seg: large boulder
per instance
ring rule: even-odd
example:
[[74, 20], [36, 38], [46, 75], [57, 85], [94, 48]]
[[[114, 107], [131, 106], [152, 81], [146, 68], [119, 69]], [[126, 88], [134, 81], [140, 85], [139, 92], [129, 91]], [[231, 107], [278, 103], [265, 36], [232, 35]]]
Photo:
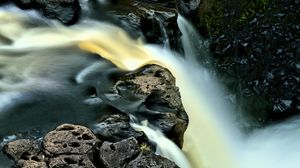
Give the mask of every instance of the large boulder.
[[118, 137], [127, 137], [131, 135], [137, 138], [143, 138], [140, 134], [135, 132], [129, 125], [130, 120], [129, 116], [136, 118], [140, 122], [147, 119], [151, 126], [160, 130], [170, 139], [180, 147], [183, 145], [183, 136], [188, 124], [188, 117], [182, 105], [179, 89], [175, 85], [175, 79], [167, 69], [154, 65], [150, 65], [133, 72], [130, 72], [122, 76], [116, 83], [112, 89], [112, 92], [104, 94], [102, 98], [105, 102], [120, 112], [118, 115], [111, 116], [99, 123], [94, 130], [97, 135], [104, 137], [108, 135], [114, 139]]

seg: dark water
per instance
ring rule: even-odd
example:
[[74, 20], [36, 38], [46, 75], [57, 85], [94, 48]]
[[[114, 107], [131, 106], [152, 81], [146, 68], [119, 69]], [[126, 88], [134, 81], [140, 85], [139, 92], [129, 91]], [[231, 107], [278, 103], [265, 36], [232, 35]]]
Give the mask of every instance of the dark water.
[[[112, 111], [109, 107], [98, 95], [105, 92], [108, 92], [113, 83], [115, 78], [122, 73], [109, 63], [98, 56], [84, 53], [75, 48], [67, 47], [68, 48], [56, 49], [21, 51], [6, 51], [0, 50], [0, 58], [1, 62], [0, 73], [0, 141], [5, 144], [4, 140], [10, 140], [22, 138], [38, 138], [58, 125], [64, 123], [80, 124], [90, 126], [101, 120]], [[3, 156], [0, 156], [1, 167], [5, 167], [6, 162], [2, 161]]]

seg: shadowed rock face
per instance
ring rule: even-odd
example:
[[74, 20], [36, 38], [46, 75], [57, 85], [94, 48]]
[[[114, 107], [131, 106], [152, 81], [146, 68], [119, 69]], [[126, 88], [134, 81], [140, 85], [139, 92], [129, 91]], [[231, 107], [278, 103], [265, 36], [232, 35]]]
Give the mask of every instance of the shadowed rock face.
[[96, 138], [96, 137], [88, 128], [77, 125], [64, 124], [59, 126], [54, 130], [48, 133], [43, 140], [42, 146], [38, 141], [22, 139], [11, 142], [6, 145], [4, 149], [5, 153], [15, 161], [17, 167], [28, 168], [63, 168], [67, 167], [86, 168], [107, 168], [118, 167], [126, 168], [139, 167], [178, 168], [174, 163], [162, 157], [155, 155], [151, 149], [146, 147], [142, 148], [141, 144], [145, 145], [148, 143], [139, 141], [132, 137], [115, 143], [106, 141], [102, 143], [102, 140]]
[[222, 81], [233, 94], [228, 95], [228, 99], [237, 106], [236, 111], [244, 111], [243, 116], [248, 116], [251, 121], [251, 125], [260, 126], [273, 121], [285, 119], [287, 117], [300, 114], [299, 93], [299, 62], [300, 40], [299, 9], [300, 5], [299, 1], [292, 0], [262, 1], [258, 3], [248, 0], [211, 1], [204, 0], [198, 12], [197, 19], [193, 22], [200, 28], [207, 26], [205, 31], [200, 32], [202, 33], [209, 32], [206, 35], [211, 43], [210, 50], [213, 54], [214, 66]]
[[45, 16], [52, 19], [56, 19], [60, 21], [65, 24], [73, 24], [77, 22], [79, 18], [81, 8], [80, 8], [78, 0], [14, 0], [15, 3], [19, 6], [24, 9], [30, 9], [32, 8], [40, 10]]

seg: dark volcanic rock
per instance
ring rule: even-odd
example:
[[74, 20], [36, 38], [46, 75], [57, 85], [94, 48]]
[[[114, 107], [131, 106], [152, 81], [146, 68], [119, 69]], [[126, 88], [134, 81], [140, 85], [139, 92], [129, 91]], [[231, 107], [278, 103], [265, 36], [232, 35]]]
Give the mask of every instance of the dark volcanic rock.
[[174, 163], [160, 156], [155, 155], [154, 153], [148, 145], [146, 141], [141, 141], [139, 142], [133, 137], [128, 138], [114, 143], [106, 141], [100, 145], [101, 140], [97, 139], [93, 133], [88, 128], [77, 125], [64, 124], [58, 127], [46, 135], [43, 141], [44, 143], [43, 148], [40, 148], [37, 141], [24, 139], [11, 142], [5, 146], [5, 152], [9, 157], [13, 158], [16, 164], [16, 167], [27, 168], [85, 168], [114, 168], [148, 167], [173, 168], [177, 167]]
[[[145, 119], [149, 118], [149, 123], [163, 131], [166, 136], [172, 140], [179, 146], [181, 146], [183, 142], [183, 135], [187, 127], [188, 121], [188, 117], [183, 107], [181, 100], [180, 94], [178, 89], [175, 85], [175, 79], [168, 70], [161, 67], [152, 65], [147, 67], [141, 71], [140, 69], [136, 75], [130, 77], [124, 82], [131, 83], [136, 89], [137, 87], [137, 92], [144, 96], [145, 100], [143, 103], [144, 109], [138, 114], [146, 118]], [[151, 117], [148, 117], [150, 112]]]
[[96, 144], [100, 142], [92, 132], [88, 128], [81, 126], [77, 125], [63, 124], [47, 134], [44, 139], [43, 144], [44, 149], [45, 147], [45, 153], [50, 156], [54, 155], [69, 154], [86, 154], [92, 150], [95, 145]]
[[180, 168], [173, 162], [169, 161], [162, 157], [149, 152], [150, 151], [144, 151], [140, 153], [138, 157], [131, 161], [127, 164], [126, 168]]
[[40, 151], [40, 148], [38, 143], [32, 140], [22, 139], [8, 143], [4, 148], [4, 152], [10, 157], [14, 160], [16, 161], [20, 159], [32, 159], [33, 156], [35, 156], [39, 155]]
[[116, 167], [129, 168], [142, 168], [140, 167], [147, 168], [178, 168], [178, 166], [172, 162], [160, 156], [155, 155], [154, 153], [148, 150], [141, 150], [138, 145], [138, 142], [133, 138], [129, 138], [116, 143], [114, 143], [104, 142], [100, 149], [100, 157], [103, 162], [105, 166], [103, 167], [112, 168]]
[[139, 145], [138, 147], [138, 142], [133, 138], [129, 138], [116, 143], [104, 142], [101, 147], [99, 151], [101, 160], [102, 160], [105, 167], [122, 167], [127, 164], [129, 160], [133, 160], [140, 152]]
[[59, 155], [58, 157], [50, 158], [49, 161], [48, 166], [49, 164], [49, 168], [64, 168], [68, 167], [73, 168], [96, 168], [96, 167], [87, 156], [88, 155]]
[[183, 16], [189, 16], [194, 15], [197, 10], [202, 2], [204, 0], [176, 0], [179, 11]]
[[24, 168], [48, 168], [47, 164], [45, 163], [47, 162], [43, 162], [42, 160], [42, 162], [33, 160], [20, 160], [19, 162], [18, 160], [17, 167]]
[[101, 140], [113, 142], [117, 142], [130, 137], [133, 137], [140, 141], [146, 141], [147, 139], [144, 133], [135, 131], [130, 125], [130, 119], [127, 115], [123, 114], [119, 113], [121, 114], [114, 114], [105, 119], [95, 126], [93, 130], [95, 133]]
[[[134, 116], [140, 121], [144, 120], [148, 120], [151, 125], [161, 130], [165, 135], [179, 146], [182, 146], [183, 140], [183, 135], [187, 127], [188, 121], [188, 117], [183, 107], [178, 89], [175, 85], [175, 80], [168, 70], [158, 66], [152, 65], [140, 69], [134, 72], [131, 72], [122, 77], [116, 84], [112, 93], [106, 94], [103, 100], [121, 112]], [[107, 128], [115, 126], [116, 122], [110, 123], [104, 120], [104, 124], [98, 124], [105, 130], [113, 131]], [[125, 126], [123, 123], [123, 127], [126, 130], [129, 125]], [[96, 131], [103, 134], [100, 128]], [[132, 135], [138, 135], [134, 132], [131, 132]], [[125, 118], [129, 123], [129, 118]], [[121, 121], [117, 124], [120, 125]]]
[[299, 11], [300, 5], [293, 0], [263, 1], [256, 2], [248, 0], [236, 1], [238, 0], [220, 1], [212, 0], [211, 3], [202, 3], [198, 13], [199, 17], [195, 22], [200, 28], [204, 25], [207, 30], [202, 32], [208, 32], [207, 38], [210, 38], [211, 44], [210, 48], [213, 54], [215, 67], [219, 73], [220, 78], [230, 92], [234, 94], [228, 96], [231, 102], [238, 106], [236, 110], [246, 112], [241, 116], [247, 116], [252, 124], [249, 125], [261, 126], [269, 122], [286, 118], [290, 116], [299, 114], [300, 110], [299, 102], [297, 98], [299, 94], [299, 72], [297, 72], [297, 66], [299, 63], [299, 41], [300, 37], [299, 24]]
[[33, 8], [38, 9], [47, 17], [52, 19], [56, 19], [60, 21], [65, 24], [73, 24], [79, 19], [80, 13], [80, 6], [78, 0], [14, 0], [16, 4], [22, 8], [26, 9]]
[[106, 7], [108, 15], [112, 15], [116, 17], [121, 21], [123, 25], [122, 27], [130, 27], [132, 32], [136, 35], [137, 33], [139, 36], [143, 35], [148, 43], [163, 44], [168, 47], [170, 46], [171, 48], [178, 49], [178, 40], [181, 34], [178, 28], [177, 23], [177, 13], [176, 4], [175, 0], [160, 1], [160, 0], [154, 2], [150, 1], [137, 0], [139, 1], [131, 0], [125, 0], [127, 1], [120, 0], [116, 0], [107, 5]]

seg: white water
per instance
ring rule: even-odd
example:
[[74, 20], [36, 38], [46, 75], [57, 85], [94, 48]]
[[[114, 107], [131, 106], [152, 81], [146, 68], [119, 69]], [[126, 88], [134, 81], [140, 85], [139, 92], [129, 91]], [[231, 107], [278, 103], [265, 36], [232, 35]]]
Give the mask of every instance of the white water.
[[[194, 55], [198, 50], [188, 43], [196, 36], [193, 32], [189, 33], [192, 28], [180, 17], [178, 22], [184, 35], [183, 40], [186, 55], [185, 59], [170, 51], [159, 46], [149, 45], [130, 39], [122, 29], [109, 24], [92, 21], [83, 22], [79, 25], [67, 28], [60, 25], [52, 25], [55, 27], [26, 28], [22, 22], [26, 22], [26, 18], [6, 13], [0, 13], [0, 34], [14, 41], [12, 45], [0, 44], [0, 49], [5, 50], [16, 50], [23, 49], [40, 50], [50, 48], [78, 45], [83, 50], [95, 53], [110, 61], [123, 70], [134, 70], [147, 64], [157, 64], [168, 68], [175, 77], [182, 96], [182, 101], [190, 119], [189, 127], [185, 135], [184, 151], [193, 168], [294, 168], [299, 167], [300, 163], [300, 145], [299, 118], [292, 121], [286, 121], [285, 123], [255, 131], [250, 135], [242, 135], [235, 126], [231, 118], [231, 108], [227, 106], [223, 103], [222, 96], [217, 80], [211, 75], [209, 71], [196, 63]], [[178, 160], [178, 156], [182, 158], [182, 153], [173, 146], [171, 141], [159, 142], [166, 139], [161, 134], [146, 126], [132, 123], [135, 128], [145, 131], [148, 129], [148, 135], [152, 134], [151, 140], [156, 141], [158, 148], [169, 152], [164, 152], [167, 157], [174, 160], [183, 168], [188, 168], [188, 163], [184, 160]], [[84, 80], [82, 77], [78, 76], [78, 81]], [[4, 22], [9, 18], [10, 22]]]

